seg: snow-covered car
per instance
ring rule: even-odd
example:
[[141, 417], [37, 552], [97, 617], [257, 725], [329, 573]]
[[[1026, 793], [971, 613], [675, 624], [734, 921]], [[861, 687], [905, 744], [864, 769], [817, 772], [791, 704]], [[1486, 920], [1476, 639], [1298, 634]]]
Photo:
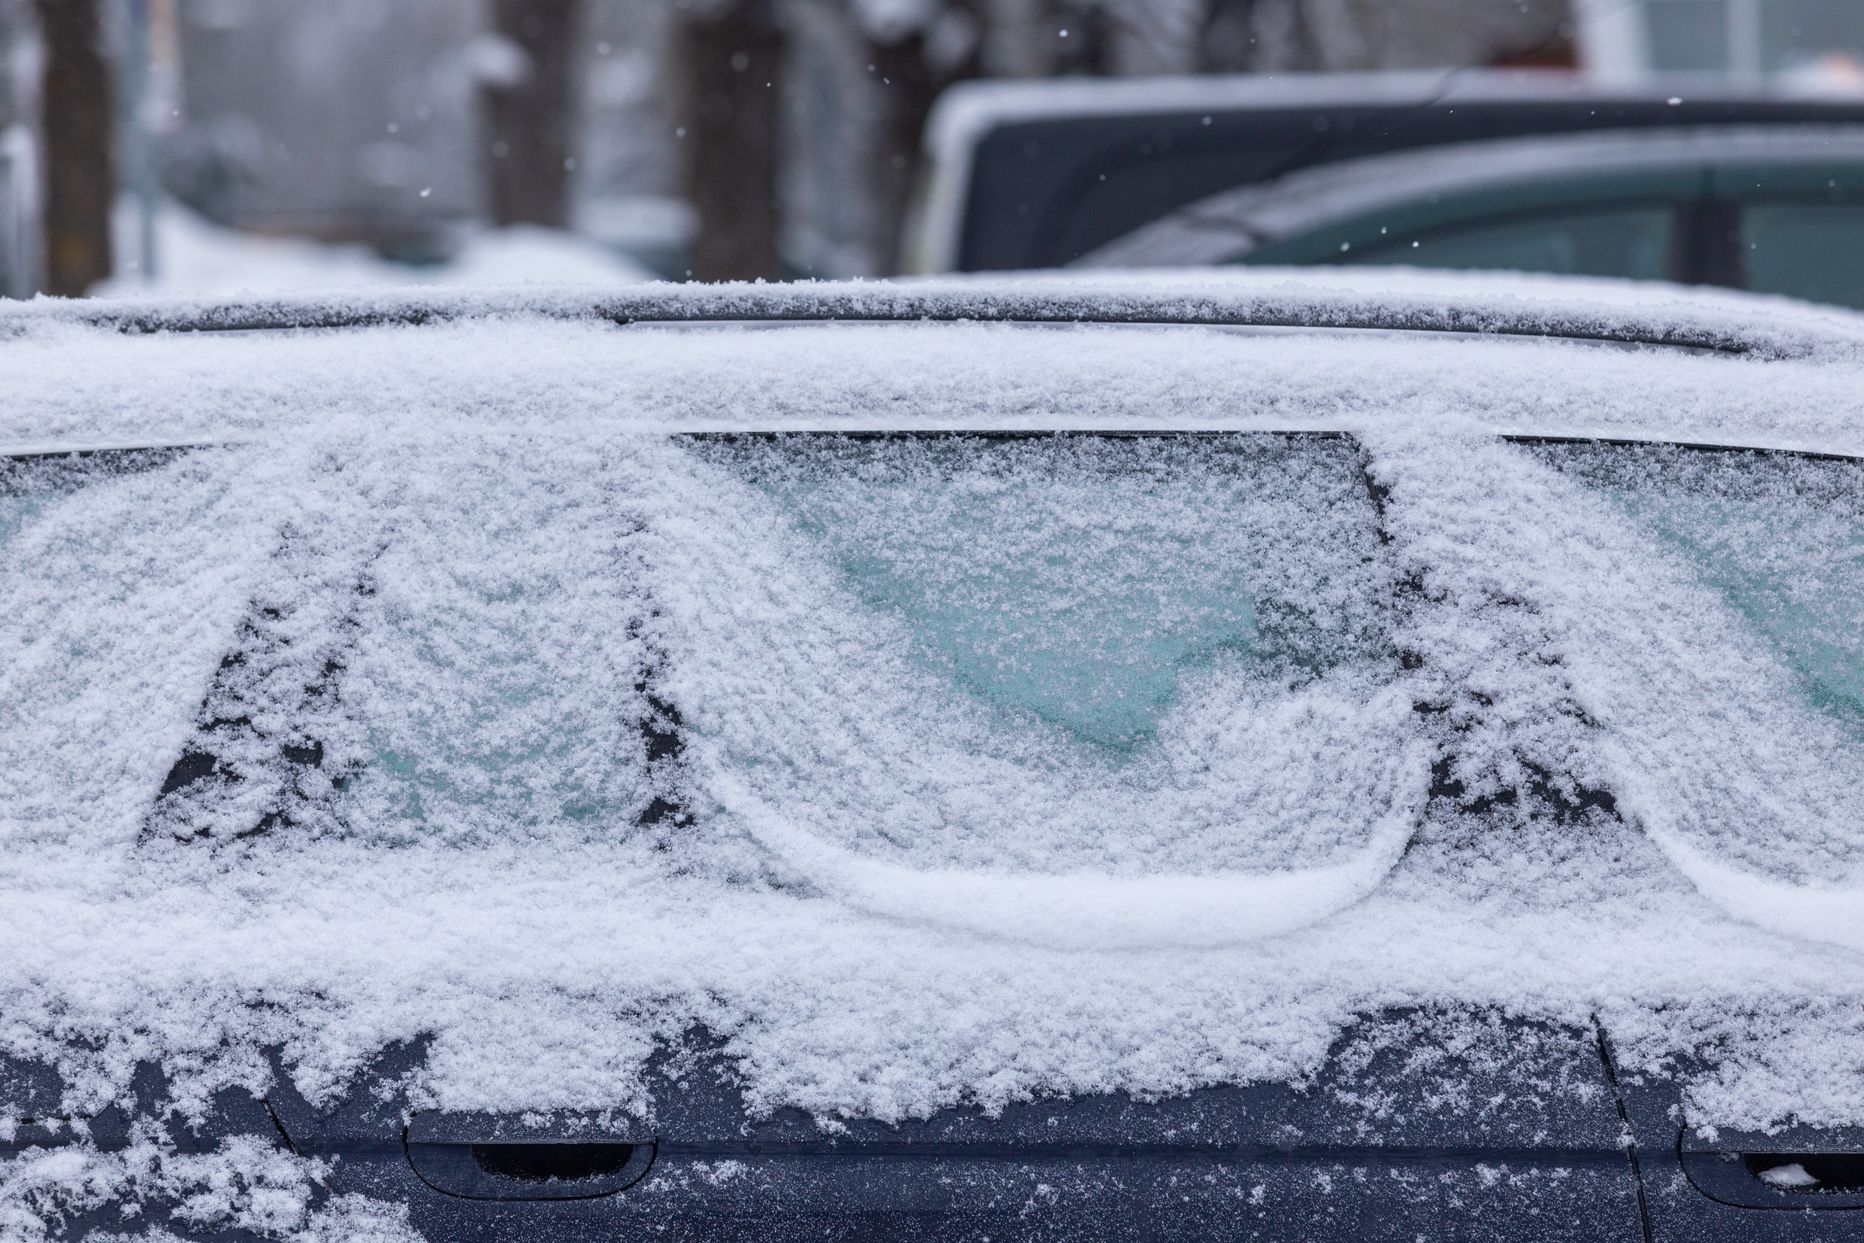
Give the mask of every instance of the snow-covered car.
[[0, 310], [0, 1229], [7, 1239], [674, 1239], [1863, 1239], [1864, 1107], [1864, 319], [1768, 299], [1603, 283], [1479, 282], [1372, 272], [1311, 275], [403, 294], [239, 302], [38, 303]]
[[1380, 264], [1471, 270], [1505, 270], [1716, 285], [1864, 308], [1864, 140], [1864, 126], [1634, 130], [1456, 144], [1330, 164], [1217, 195], [1158, 220], [1085, 256], [1077, 267], [1150, 269], [1210, 265]]

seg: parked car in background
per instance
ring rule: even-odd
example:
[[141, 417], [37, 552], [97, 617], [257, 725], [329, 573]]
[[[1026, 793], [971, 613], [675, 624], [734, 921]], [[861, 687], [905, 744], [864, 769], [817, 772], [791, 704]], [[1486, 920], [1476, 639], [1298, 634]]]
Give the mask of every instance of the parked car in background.
[[235, 301], [31, 302], [0, 317], [0, 1218], [3, 1237], [374, 1243], [652, 1239], [1635, 1243], [1864, 1241], [1864, 559], [1864, 317], [1710, 291], [1365, 270], [1299, 286], [1283, 274], [330, 295]]
[[1351, 264], [1536, 272], [1716, 285], [1864, 308], [1864, 127], [1777, 127], [1613, 132], [1450, 145], [1328, 165], [1213, 196], [1100, 248], [1077, 262], [1082, 267]]
[[1855, 95], [1799, 96], [1692, 81], [1671, 86], [1605, 87], [1549, 71], [1254, 76], [1221, 78], [966, 83], [945, 92], [928, 124], [919, 197], [901, 268], [914, 274], [1062, 266], [1154, 220], [1225, 190], [1273, 179], [1315, 165], [1425, 146], [1540, 134], [1631, 128], [1864, 123], [1864, 98]]

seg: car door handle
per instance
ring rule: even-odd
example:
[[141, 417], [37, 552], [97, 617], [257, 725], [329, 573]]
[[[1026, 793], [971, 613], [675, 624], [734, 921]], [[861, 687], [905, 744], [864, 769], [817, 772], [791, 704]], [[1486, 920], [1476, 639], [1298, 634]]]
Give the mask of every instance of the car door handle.
[[469, 1139], [438, 1142], [406, 1139], [407, 1159], [422, 1182], [441, 1194], [477, 1200], [574, 1200], [613, 1195], [641, 1180], [653, 1162], [655, 1144], [648, 1142], [591, 1141], [581, 1138], [515, 1140], [504, 1138]]
[[1691, 1183], [1704, 1194], [1724, 1204], [1748, 1208], [1805, 1210], [1864, 1208], [1864, 1152], [1683, 1151], [1681, 1155], [1684, 1170]]

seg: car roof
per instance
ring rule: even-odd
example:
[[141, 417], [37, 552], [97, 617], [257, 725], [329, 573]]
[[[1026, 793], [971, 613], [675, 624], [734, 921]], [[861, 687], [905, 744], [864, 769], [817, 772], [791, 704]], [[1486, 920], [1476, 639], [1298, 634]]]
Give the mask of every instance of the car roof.
[[1864, 172], [1864, 126], [1810, 125], [1806, 126], [1693, 127], [1680, 130], [1636, 130], [1536, 136], [1454, 144], [1366, 157], [1299, 170], [1270, 182], [1240, 187], [1206, 198], [1111, 243], [1077, 261], [1082, 268], [1214, 263], [1232, 261], [1263, 245], [1350, 218], [1439, 196], [1472, 194], [1519, 186], [1564, 184], [1571, 178], [1649, 177], [1710, 168], [1788, 166]]
[[1663, 346], [1780, 358], [1849, 353], [1864, 342], [1864, 319], [1772, 302], [1767, 322], [1756, 322], [1752, 300], [1727, 293], [1671, 289], [1654, 297], [1634, 282], [1490, 278], [1482, 286], [1447, 275], [1433, 279], [1370, 272], [1348, 279], [1308, 274], [1160, 274], [1091, 276], [1057, 272], [937, 280], [695, 284], [647, 283], [629, 290], [534, 286], [465, 290], [324, 291], [241, 298], [160, 297], [99, 300], [41, 299], [0, 305], [0, 339], [74, 325], [132, 334], [334, 329], [511, 317], [636, 324], [964, 323], [1089, 324], [1386, 331], [1538, 337]]
[[1451, 420], [1508, 432], [1617, 436], [1864, 452], [1857, 412], [1864, 315], [1769, 297], [1632, 282], [1352, 269], [1250, 269], [1149, 273], [1061, 273], [919, 282], [709, 286], [646, 285], [635, 291], [551, 289], [373, 291], [244, 299], [47, 300], [0, 308], [0, 364], [9, 376], [2, 454], [219, 441], [463, 419], [486, 426], [580, 428], [595, 432], [838, 428], [1331, 428]]

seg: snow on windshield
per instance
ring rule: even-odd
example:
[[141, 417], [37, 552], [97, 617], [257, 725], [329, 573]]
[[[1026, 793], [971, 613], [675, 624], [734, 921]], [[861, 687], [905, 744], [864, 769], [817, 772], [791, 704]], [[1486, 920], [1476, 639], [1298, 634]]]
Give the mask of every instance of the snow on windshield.
[[[1373, 508], [1350, 441], [1308, 438], [805, 438], [704, 441], [658, 473], [654, 550], [668, 659], [664, 685], [684, 717], [698, 797], [810, 877], [863, 906], [897, 913], [901, 902], [967, 926], [1072, 944], [1082, 939], [1219, 939], [1241, 928], [1234, 916], [1187, 934], [1189, 889], [1219, 885], [1202, 902], [1250, 912], [1252, 931], [1298, 926], [1359, 896], [1394, 860], [1426, 791], [1424, 751], [1386, 630]], [[1195, 876], [1191, 885], [1095, 886], [1092, 877]], [[1067, 884], [1004, 884], [1003, 874], [1066, 878]]]
[[1574, 663], [1589, 672], [1590, 707], [1602, 730], [1601, 755], [1623, 808], [1703, 894], [1729, 913], [1775, 933], [1864, 953], [1864, 736], [1857, 697], [1864, 666], [1857, 621], [1864, 610], [1864, 512], [1859, 509], [1859, 464], [1671, 449], [1549, 449], [1543, 456], [1591, 491], [1577, 502], [1597, 514], [1592, 546], [1609, 558], [1600, 607], [1573, 641]]
[[[468, 324], [433, 329], [169, 342], [112, 339], [39, 355], [20, 435], [246, 436], [231, 448], [9, 468], [0, 485], [0, 1002], [5, 1052], [59, 1061], [92, 1107], [120, 1090], [137, 1056], [196, 1077], [263, 1081], [268, 1046], [307, 1096], [323, 1100], [389, 1041], [429, 1039], [420, 1099], [456, 1109], [636, 1108], [649, 1052], [701, 1024], [724, 1039], [754, 1106], [895, 1117], [1046, 1092], [1158, 1091], [1310, 1073], [1355, 1010], [1453, 1001], [1582, 1025], [1599, 1014], [1633, 1066], [1713, 1045], [1721, 1068], [1691, 1105], [1728, 1124], [1859, 1120], [1864, 994], [1859, 878], [1856, 468], [1794, 459], [1508, 444], [1495, 431], [1745, 430], [1762, 443], [1856, 445], [1854, 369], [1495, 343], [992, 329], [809, 329], [713, 335]], [[782, 429], [1224, 428], [1205, 437], [688, 437], [676, 431], [763, 424]], [[142, 379], [134, 410], [109, 378], [131, 362]]]
[[1605, 504], [1632, 521], [1622, 552], [1634, 560], [1638, 598], [1624, 600], [1622, 618], [1636, 618], [1645, 641], [1599, 654], [1609, 661], [1662, 644], [1664, 676], [1643, 678], [1594, 704], [1621, 757], [1618, 785], [1648, 823], [1719, 863], [1821, 890], [1840, 885], [1864, 893], [1864, 598], [1864, 463], [1657, 448], [1549, 446], [1539, 456], [1594, 490], [1581, 504]]
[[1373, 512], [1350, 441], [1246, 437], [1202, 440], [751, 439], [698, 445], [683, 477], [666, 480], [670, 525], [706, 538], [659, 543], [682, 572], [666, 586], [669, 686], [707, 763], [732, 770], [767, 812], [879, 857], [912, 864], [1062, 872], [1259, 871], [1331, 863], [1361, 847], [1368, 827], [1422, 793], [1418, 773], [1406, 770], [1410, 704], [1391, 690], [1398, 666], [1383, 625]]
[[147, 830], [157, 836], [233, 840], [268, 832], [298, 840], [326, 833], [389, 845], [427, 839], [457, 844], [550, 835], [622, 837], [647, 805], [638, 575], [624, 555], [634, 518], [614, 501], [615, 482], [601, 446], [549, 440], [523, 442], [483, 436], [441, 444], [386, 441], [328, 446], [309, 459], [273, 529], [252, 534], [273, 552], [243, 586], [250, 594], [237, 629], [220, 637], [226, 652], [195, 716], [195, 727], [164, 783]]
[[576, 838], [626, 835], [650, 800], [641, 726], [649, 711], [639, 685], [645, 660], [639, 635], [645, 604], [627, 546], [635, 519], [617, 495], [613, 448], [563, 441], [476, 439], [444, 445], [407, 446], [416, 462], [364, 462], [389, 498], [379, 536], [382, 551], [356, 585], [358, 643], [340, 681], [364, 732], [357, 770], [333, 812], [342, 834], [386, 843], [424, 837], [459, 843], [566, 834]]
[[295, 486], [293, 462], [233, 451], [106, 460], [87, 470], [63, 461], [0, 464], [0, 561], [4, 606], [0, 608], [0, 699], [9, 706], [0, 738], [0, 838], [10, 852], [36, 840], [54, 840], [107, 863], [137, 832], [239, 618], [243, 598], [265, 557], [278, 504]]

